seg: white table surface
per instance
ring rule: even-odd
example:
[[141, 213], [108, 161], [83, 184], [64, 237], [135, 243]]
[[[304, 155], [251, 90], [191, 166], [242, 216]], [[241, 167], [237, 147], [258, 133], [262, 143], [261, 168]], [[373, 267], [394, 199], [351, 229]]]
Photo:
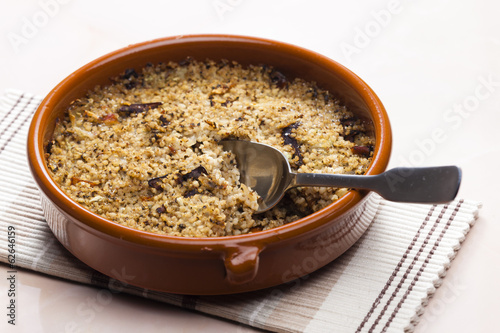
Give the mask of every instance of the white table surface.
[[[500, 129], [500, 21], [497, 17], [500, 3], [486, 0], [448, 0], [306, 1], [220, 0], [176, 1], [21, 0], [0, 2], [0, 92], [12, 88], [43, 95], [70, 73], [96, 57], [129, 44], [165, 36], [198, 33], [224, 33], [259, 36], [292, 43], [314, 50], [340, 62], [362, 77], [377, 93], [387, 108], [393, 126], [394, 144], [391, 166], [410, 165], [417, 166], [455, 164], [463, 168], [463, 181], [459, 197], [484, 202], [480, 216], [453, 262], [441, 286], [430, 301], [417, 328], [417, 332], [491, 332], [499, 330], [498, 317], [500, 313], [500, 255], [498, 201], [495, 197], [499, 181], [492, 178], [500, 164], [500, 146], [495, 136]], [[105, 307], [97, 301], [97, 289], [26, 271], [21, 269], [18, 274], [18, 299], [17, 326], [8, 325], [5, 315], [0, 315], [0, 332], [89, 332], [116, 331], [124, 333], [137, 331], [200, 332], [255, 332], [241, 325], [140, 298], [118, 294]], [[0, 308], [7, 300], [7, 265], [0, 265]]]

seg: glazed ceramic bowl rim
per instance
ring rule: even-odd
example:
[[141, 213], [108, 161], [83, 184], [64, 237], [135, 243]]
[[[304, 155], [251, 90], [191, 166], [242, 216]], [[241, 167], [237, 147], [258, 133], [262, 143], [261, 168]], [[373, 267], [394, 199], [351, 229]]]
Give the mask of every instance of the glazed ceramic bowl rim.
[[294, 53], [313, 60], [333, 70], [357, 91], [368, 106], [373, 120], [377, 139], [373, 159], [366, 174], [377, 174], [384, 171], [388, 163], [392, 140], [389, 120], [381, 102], [369, 86], [359, 77], [337, 62], [315, 52], [291, 44], [255, 37], [211, 34], [209, 35], [193, 35], [166, 37], [127, 46], [102, 56], [78, 69], [63, 80], [51, 91], [40, 104], [34, 115], [28, 134], [28, 157], [31, 170], [40, 189], [61, 209], [74, 218], [86, 229], [103, 232], [109, 236], [150, 247], [190, 250], [195, 251], [207, 246], [224, 247], [234, 245], [253, 244], [262, 240], [280, 240], [289, 239], [314, 229], [340, 216], [359, 202], [368, 192], [350, 191], [340, 199], [319, 211], [298, 220], [279, 227], [254, 233], [232, 236], [194, 238], [156, 234], [135, 229], [118, 224], [93, 213], [77, 203], [61, 190], [50, 175], [44, 159], [44, 130], [51, 108], [65, 91], [69, 90], [75, 81], [109, 62], [119, 61], [120, 57], [130, 53], [157, 47], [170, 43], [189, 41], [237, 41], [256, 45], [263, 44], [271, 45], [286, 53]]

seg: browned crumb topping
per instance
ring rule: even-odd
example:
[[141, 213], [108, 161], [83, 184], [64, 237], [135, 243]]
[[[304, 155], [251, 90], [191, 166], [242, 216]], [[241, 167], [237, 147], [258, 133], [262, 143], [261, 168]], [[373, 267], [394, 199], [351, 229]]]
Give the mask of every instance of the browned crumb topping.
[[189, 58], [179, 63], [148, 65], [140, 71], [128, 69], [109, 86], [97, 87], [85, 97], [74, 101], [69, 108], [66, 116], [57, 124], [53, 139], [47, 146], [47, 163], [54, 179], [74, 200], [90, 210], [117, 223], [142, 230], [178, 236], [203, 237], [233, 235], [269, 229], [298, 219], [328, 205], [346, 193], [348, 189], [320, 188], [299, 188], [290, 190], [278, 206], [263, 214], [256, 215], [258, 195], [240, 181], [233, 154], [223, 151], [217, 141], [230, 137], [266, 143], [279, 149], [287, 156], [295, 172], [340, 173], [361, 174], [365, 172], [373, 154], [374, 137], [368, 135], [364, 123], [315, 84], [298, 79], [291, 80], [275, 69], [265, 66], [244, 67], [234, 62], [197, 61]]

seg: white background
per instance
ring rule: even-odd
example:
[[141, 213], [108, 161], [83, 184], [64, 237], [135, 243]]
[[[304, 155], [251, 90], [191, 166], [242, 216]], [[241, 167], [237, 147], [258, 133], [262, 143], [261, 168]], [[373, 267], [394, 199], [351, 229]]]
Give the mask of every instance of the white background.
[[[459, 197], [484, 202], [479, 219], [467, 238], [439, 289], [431, 300], [417, 328], [417, 332], [489, 332], [498, 330], [497, 318], [500, 313], [500, 223], [496, 209], [500, 148], [497, 137], [500, 121], [500, 3], [486, 0], [409, 0], [309, 1], [216, 0], [178, 1], [30, 0], [11, 1], [1, 0], [0, 8], [0, 92], [12, 88], [43, 95], [74, 70], [97, 57], [130, 44], [165, 36], [202, 33], [225, 33], [258, 36], [292, 43], [321, 53], [345, 65], [366, 81], [375, 91], [386, 106], [393, 126], [394, 144], [391, 166], [456, 164], [463, 168], [463, 182]], [[146, 331], [199, 332], [203, 326], [207, 332], [240, 332], [253, 330], [232, 323], [126, 295], [117, 295], [109, 306], [99, 309], [91, 320], [77, 322], [82, 331]], [[19, 324], [13, 331], [29, 331], [64, 332], [63, 321], [80, 320], [74, 310], [80, 304], [96, 297], [97, 289], [23, 271], [19, 276]], [[0, 292], [7, 285], [0, 272]], [[0, 328], [7, 327], [5, 318], [0, 321]], [[0, 300], [7, 298], [0, 293]]]

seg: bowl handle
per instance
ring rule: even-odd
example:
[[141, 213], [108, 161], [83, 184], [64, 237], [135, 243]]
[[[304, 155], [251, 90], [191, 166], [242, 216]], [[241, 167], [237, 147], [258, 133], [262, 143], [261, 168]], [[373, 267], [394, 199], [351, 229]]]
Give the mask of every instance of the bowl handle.
[[238, 247], [230, 247], [225, 250], [224, 263], [226, 270], [226, 278], [230, 284], [237, 285], [247, 283], [253, 280], [257, 274], [259, 263], [259, 255], [262, 249], [256, 246], [240, 246]]

